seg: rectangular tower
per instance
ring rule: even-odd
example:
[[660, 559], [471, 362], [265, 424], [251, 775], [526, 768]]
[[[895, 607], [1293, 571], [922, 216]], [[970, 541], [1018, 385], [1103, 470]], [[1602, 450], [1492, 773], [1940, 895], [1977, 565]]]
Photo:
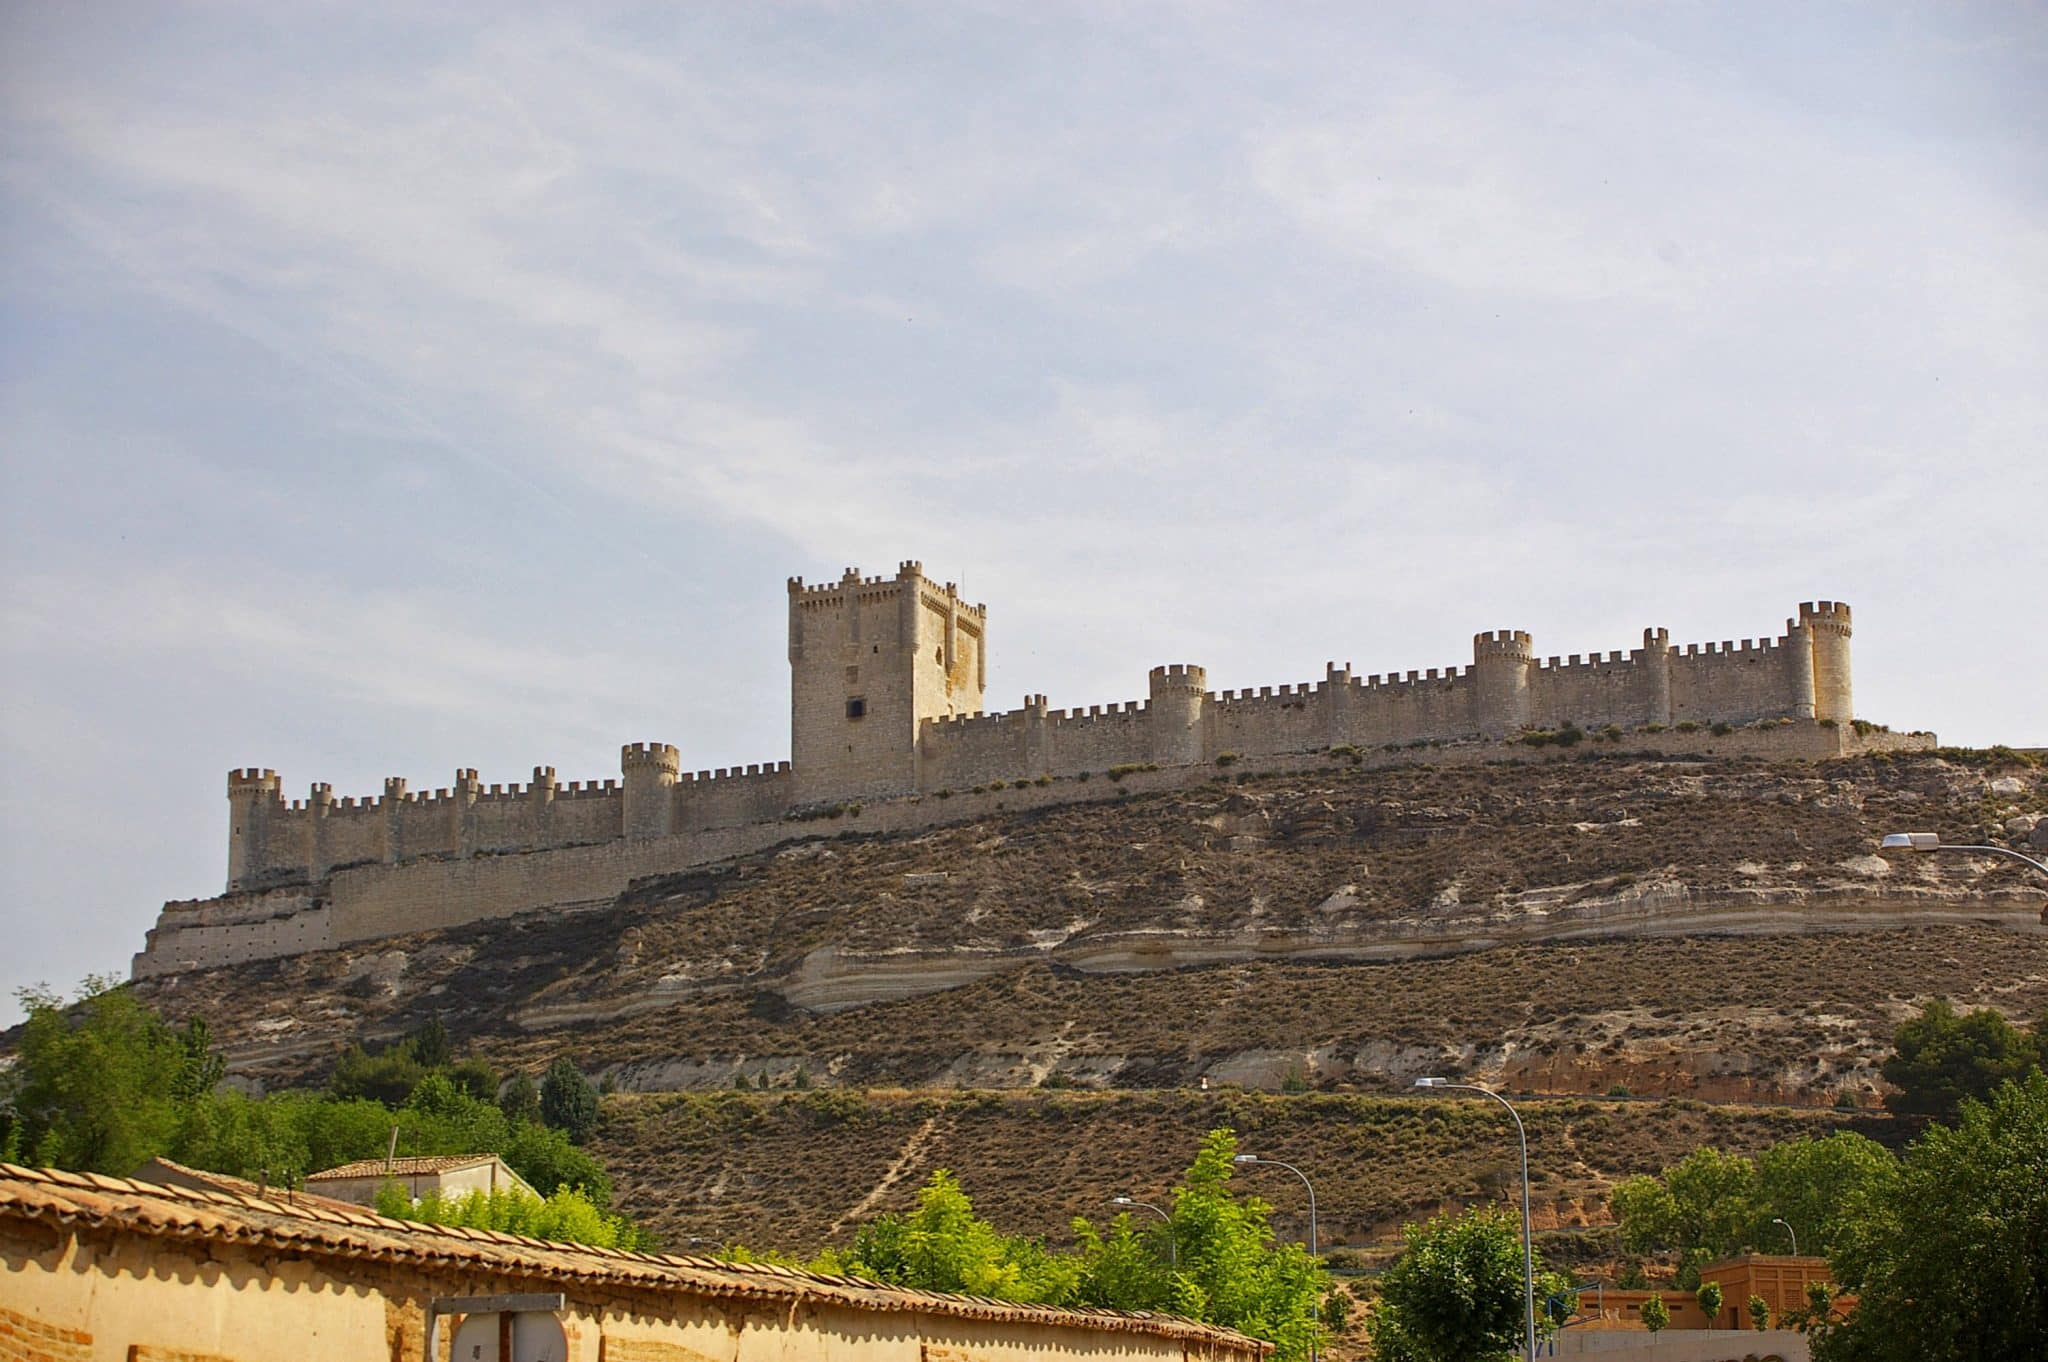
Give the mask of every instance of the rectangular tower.
[[915, 792], [919, 725], [922, 720], [980, 713], [985, 682], [985, 606], [961, 602], [955, 583], [938, 584], [924, 577], [919, 563], [907, 560], [894, 578], [866, 578], [850, 567], [837, 583], [807, 587], [799, 577], [789, 580], [789, 655], [792, 671], [792, 757], [796, 803], [802, 805]]

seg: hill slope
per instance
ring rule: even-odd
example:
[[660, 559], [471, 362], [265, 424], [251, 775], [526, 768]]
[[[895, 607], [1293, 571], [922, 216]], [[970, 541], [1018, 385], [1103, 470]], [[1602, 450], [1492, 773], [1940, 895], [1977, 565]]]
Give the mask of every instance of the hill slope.
[[1538, 1091], [1601, 1093], [1613, 1088], [1773, 1101], [1869, 1097], [1872, 1062], [1899, 1016], [1936, 991], [2030, 1016], [2048, 1005], [2044, 896], [2017, 866], [1945, 856], [1881, 860], [1870, 853], [1881, 833], [1907, 824], [1972, 837], [2019, 835], [2048, 805], [2043, 773], [2024, 761], [1968, 765], [1931, 754], [1812, 764], [1607, 758], [1550, 764], [1319, 770], [1216, 781], [1186, 790], [986, 819], [913, 835], [802, 840], [749, 860], [639, 884], [607, 909], [511, 919], [356, 948], [146, 982], [144, 992], [171, 1014], [207, 1014], [242, 1072], [269, 1081], [317, 1075], [346, 1040], [394, 1034], [433, 1012], [486, 1057], [532, 1068], [563, 1051], [633, 1089], [727, 1086], [733, 1082], [1025, 1086], [1054, 1080], [1144, 1087], [1213, 1081], [1399, 1086], [1419, 1072], [1453, 1067]]

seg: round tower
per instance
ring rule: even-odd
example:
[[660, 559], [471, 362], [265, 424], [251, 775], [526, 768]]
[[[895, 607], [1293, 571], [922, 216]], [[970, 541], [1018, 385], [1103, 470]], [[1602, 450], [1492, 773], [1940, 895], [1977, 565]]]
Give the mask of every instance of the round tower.
[[230, 771], [227, 783], [231, 814], [229, 864], [227, 887], [230, 891], [245, 887], [267, 869], [268, 841], [273, 812], [281, 802], [281, 782], [273, 769], [239, 768]]
[[1782, 655], [1787, 701], [1783, 717], [1810, 720], [1815, 719], [1815, 707], [1813, 633], [1806, 618], [1786, 620], [1786, 633], [1782, 641]]
[[673, 831], [674, 791], [680, 768], [678, 749], [665, 743], [634, 743], [623, 746], [621, 760], [624, 796], [623, 820], [625, 836], [631, 840], [645, 840], [669, 835]]
[[1529, 672], [1534, 660], [1532, 636], [1526, 631], [1504, 629], [1477, 634], [1473, 641], [1474, 657], [1473, 719], [1480, 734], [1494, 738], [1511, 737], [1530, 725], [1531, 713]]
[[1640, 707], [1638, 716], [1641, 721], [1669, 725], [1672, 721], [1672, 699], [1669, 631], [1663, 628], [1645, 628], [1640, 656], [1640, 672], [1642, 687], [1639, 693]]
[[1203, 760], [1203, 719], [1206, 695], [1206, 671], [1202, 666], [1179, 664], [1152, 668], [1149, 674], [1149, 731], [1151, 760], [1162, 765], [1193, 765]]
[[1826, 600], [1815, 603], [1803, 603], [1800, 607], [1800, 623], [1809, 630], [1812, 637], [1814, 718], [1846, 724], [1854, 717], [1850, 659], [1851, 611], [1848, 604]]

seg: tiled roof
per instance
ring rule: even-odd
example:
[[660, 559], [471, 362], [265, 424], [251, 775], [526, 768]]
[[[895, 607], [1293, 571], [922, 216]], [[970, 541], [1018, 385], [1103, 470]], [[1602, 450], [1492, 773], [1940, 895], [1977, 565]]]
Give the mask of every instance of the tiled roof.
[[457, 1171], [493, 1162], [497, 1155], [483, 1154], [406, 1157], [387, 1160], [379, 1158], [356, 1161], [308, 1175], [307, 1180], [378, 1177], [387, 1175], [397, 1177]]
[[353, 1209], [355, 1203], [306, 1192], [266, 1185], [231, 1175], [192, 1168], [160, 1156], [152, 1159], [135, 1172], [134, 1180], [154, 1185], [198, 1187], [220, 1192], [256, 1198], [282, 1197], [288, 1204], [309, 1200], [331, 1208]]
[[243, 1244], [338, 1260], [431, 1264], [622, 1288], [688, 1292], [716, 1299], [793, 1302], [804, 1300], [881, 1312], [916, 1312], [989, 1321], [1075, 1326], [1215, 1343], [1264, 1357], [1272, 1346], [1222, 1328], [1155, 1313], [1029, 1305], [893, 1286], [766, 1264], [735, 1264], [694, 1256], [640, 1253], [540, 1240], [498, 1232], [393, 1220], [362, 1209], [337, 1209], [323, 1197], [287, 1204], [276, 1199], [0, 1163], [0, 1218], [120, 1231], [169, 1240]]

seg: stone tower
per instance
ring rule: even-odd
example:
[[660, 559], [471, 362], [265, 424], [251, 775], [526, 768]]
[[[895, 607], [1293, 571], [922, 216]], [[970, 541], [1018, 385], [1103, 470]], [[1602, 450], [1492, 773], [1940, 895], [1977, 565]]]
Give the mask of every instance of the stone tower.
[[1528, 674], [1534, 663], [1532, 635], [1522, 630], [1503, 629], [1474, 635], [1474, 721], [1481, 735], [1498, 738], [1514, 736], [1529, 725], [1532, 713]]
[[678, 749], [668, 743], [648, 742], [623, 745], [621, 755], [623, 790], [622, 822], [624, 834], [629, 840], [645, 840], [666, 836], [674, 831], [674, 790], [678, 780], [680, 761]]
[[1152, 668], [1149, 674], [1149, 751], [1151, 760], [1164, 765], [1190, 765], [1202, 761], [1204, 745], [1203, 719], [1206, 695], [1206, 672], [1202, 666], [1178, 664]]
[[796, 804], [906, 794], [916, 789], [919, 724], [926, 720], [980, 713], [986, 677], [986, 607], [961, 601], [955, 583], [941, 585], [924, 577], [919, 562], [905, 561], [894, 578], [866, 577], [849, 567], [837, 583], [807, 587], [800, 577], [789, 580], [789, 657], [792, 673], [792, 760]]
[[281, 782], [275, 771], [267, 768], [239, 768], [228, 772], [227, 787], [230, 809], [229, 865], [227, 884], [228, 891], [249, 887], [268, 863], [270, 851], [270, 832], [281, 804]]
[[1845, 602], [1821, 601], [1817, 603], [1801, 603], [1798, 624], [1810, 633], [1813, 665], [1814, 718], [1846, 724], [1854, 717], [1850, 659], [1851, 609]]

